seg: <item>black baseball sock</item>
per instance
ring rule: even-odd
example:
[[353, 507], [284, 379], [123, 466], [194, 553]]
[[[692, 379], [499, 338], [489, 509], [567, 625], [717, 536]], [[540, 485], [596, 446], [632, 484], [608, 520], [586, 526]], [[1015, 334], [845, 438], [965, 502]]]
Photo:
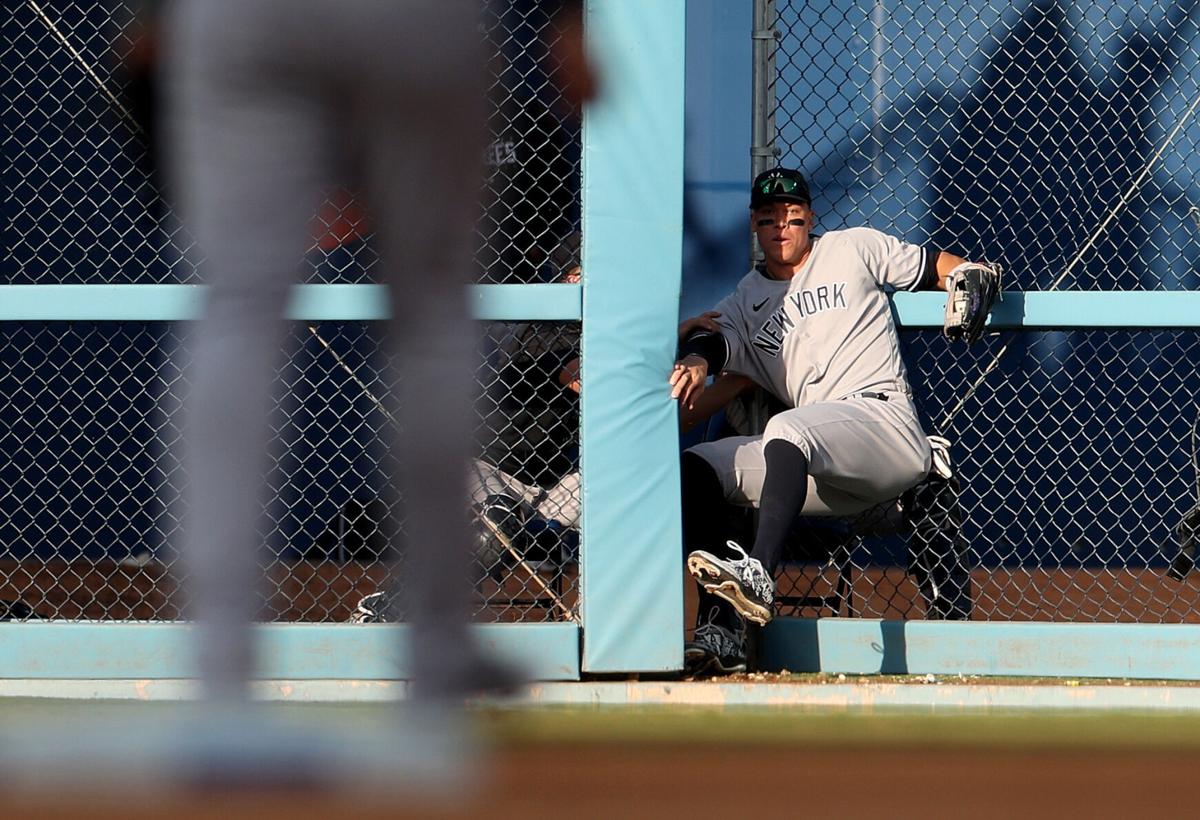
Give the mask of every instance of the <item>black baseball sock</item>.
[[788, 535], [805, 502], [808, 485], [808, 460], [799, 448], [786, 441], [776, 439], [767, 443], [764, 449], [766, 470], [760, 504], [757, 534], [751, 555], [761, 562], [769, 575], [773, 575], [781, 560]]

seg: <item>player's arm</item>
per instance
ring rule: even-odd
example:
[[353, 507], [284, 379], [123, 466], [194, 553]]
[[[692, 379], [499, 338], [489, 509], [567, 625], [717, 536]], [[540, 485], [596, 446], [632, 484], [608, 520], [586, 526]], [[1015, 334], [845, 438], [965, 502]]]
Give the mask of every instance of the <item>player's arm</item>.
[[722, 315], [719, 311], [711, 310], [703, 313], [698, 316], [686, 319], [681, 322], [678, 329], [678, 340], [681, 344], [694, 332], [701, 331], [720, 332], [720, 326], [714, 321]]
[[927, 274], [923, 289], [936, 289], [948, 291], [947, 281], [950, 274], [956, 267], [966, 263], [966, 259], [941, 250], [930, 252], [933, 261], [931, 274]]
[[926, 246], [923, 250], [921, 258], [923, 267], [915, 286], [910, 285], [908, 289], [913, 290], [939, 290], [948, 291], [948, 277], [953, 270], [960, 265], [965, 264], [967, 260], [945, 251]]
[[943, 327], [946, 337], [953, 339], [962, 338], [971, 344], [982, 335], [992, 304], [1001, 296], [1000, 266], [989, 263], [974, 263], [940, 249], [908, 243], [873, 229], [859, 228], [842, 232], [860, 249], [871, 273], [880, 287], [886, 289], [915, 291], [940, 289], [948, 293]]
[[978, 263], [938, 250], [935, 260], [936, 287], [948, 293], [943, 326], [944, 334], [951, 339], [963, 339], [969, 344], [978, 340], [983, 334], [989, 314], [995, 302], [1002, 296], [1001, 285], [1001, 270], [999, 266], [988, 262]]
[[691, 406], [683, 405], [679, 413], [681, 432], [686, 432], [716, 413], [736, 397], [754, 386], [754, 382], [746, 376], [723, 371], [696, 399]]
[[719, 373], [725, 366], [729, 358], [728, 345], [721, 331], [714, 325], [715, 330], [703, 327], [689, 333], [680, 343], [678, 357], [668, 380], [671, 388], [671, 397], [678, 400], [683, 407], [693, 411], [696, 399], [703, 393], [709, 373]]

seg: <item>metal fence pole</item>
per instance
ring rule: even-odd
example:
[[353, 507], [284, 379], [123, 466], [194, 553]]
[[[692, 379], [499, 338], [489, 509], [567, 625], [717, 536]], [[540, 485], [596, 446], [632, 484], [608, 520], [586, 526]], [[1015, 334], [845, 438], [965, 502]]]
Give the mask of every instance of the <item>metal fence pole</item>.
[[[752, 139], [751, 150], [752, 174], [756, 175], [775, 164], [778, 153], [775, 143], [776, 133], [774, 117], [776, 108], [775, 91], [776, 74], [775, 65], [778, 32], [775, 27], [776, 17], [775, 0], [754, 0], [754, 17], [752, 35], [753, 44]], [[752, 239], [751, 258], [752, 263], [761, 260], [762, 256], [756, 239]]]
[[757, 174], [773, 165], [778, 155], [775, 145], [775, 58], [777, 40], [775, 0], [754, 0], [753, 49], [753, 117], [751, 155], [753, 174]]

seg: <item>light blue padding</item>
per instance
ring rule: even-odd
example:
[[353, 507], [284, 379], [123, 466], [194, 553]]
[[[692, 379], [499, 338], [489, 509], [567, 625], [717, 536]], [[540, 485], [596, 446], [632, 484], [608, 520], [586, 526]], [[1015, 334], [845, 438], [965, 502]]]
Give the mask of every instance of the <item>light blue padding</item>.
[[[177, 622], [163, 623], [32, 621], [0, 624], [0, 679], [176, 679], [193, 677], [191, 625]], [[324, 679], [387, 680], [407, 677], [408, 667], [404, 625], [372, 625], [286, 623], [257, 626], [259, 668], [256, 678], [268, 679], [320, 680]], [[545, 623], [541, 624], [481, 624], [473, 627], [482, 645], [500, 657], [513, 660], [535, 680], [575, 680], [579, 678], [579, 628], [573, 623]]]
[[1200, 624], [1129, 624], [885, 621], [870, 619], [786, 619], [774, 620], [764, 631], [760, 647], [760, 662], [766, 670], [860, 674], [962, 674], [966, 675], [1122, 678], [1200, 680]]
[[[41, 321], [67, 320], [80, 321], [176, 321], [194, 319], [200, 315], [204, 301], [204, 287], [192, 285], [0, 285], [0, 321], [26, 320]], [[472, 288], [469, 298], [475, 318], [489, 320], [580, 320], [582, 313], [582, 288], [578, 285], [557, 284], [553, 285], [479, 285]], [[295, 320], [379, 320], [387, 317], [388, 310], [383, 287], [378, 285], [300, 285], [295, 288], [288, 315]]]
[[582, 610], [584, 629], [583, 670], [594, 673], [675, 670], [682, 667], [682, 567], [679, 502], [677, 409], [666, 387], [676, 345], [682, 238], [684, 47], [685, 10], [683, 0], [590, 0], [587, 6], [588, 45], [603, 78], [602, 98], [586, 113], [583, 164], [583, 309], [581, 430], [583, 495]]
[[[994, 328], [1059, 329], [1082, 329], [1191, 328], [1200, 327], [1200, 292], [1186, 291], [1074, 291], [1032, 292], [1005, 292], [1003, 300], [995, 305], [987, 326]], [[896, 315], [902, 326], [910, 328], [941, 328], [947, 296], [942, 292], [896, 293], [893, 300]]]
[[[994, 309], [988, 326], [998, 328], [1200, 328], [1200, 291], [1064, 291], [1060, 292], [1007, 292]], [[204, 287], [192, 285], [0, 285], [0, 321], [176, 321], [197, 318], [203, 306]], [[469, 297], [475, 318], [504, 321], [578, 321], [582, 316], [583, 288], [578, 284], [530, 285], [475, 285]], [[288, 310], [291, 318], [313, 320], [379, 320], [387, 317], [387, 308], [382, 285], [299, 285]], [[897, 318], [904, 327], [941, 327], [946, 297], [942, 292], [895, 293], [894, 304]]]
[[544, 320], [579, 321], [582, 316], [582, 286], [577, 284], [549, 284], [529, 285], [508, 284], [504, 285], [477, 285], [472, 288], [472, 305], [474, 318], [504, 321], [521, 321]]

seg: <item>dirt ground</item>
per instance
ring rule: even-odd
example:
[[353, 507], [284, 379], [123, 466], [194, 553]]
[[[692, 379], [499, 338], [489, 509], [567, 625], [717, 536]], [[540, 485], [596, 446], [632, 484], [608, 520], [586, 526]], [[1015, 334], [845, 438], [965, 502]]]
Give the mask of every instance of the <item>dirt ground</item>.
[[965, 750], [739, 748], [654, 745], [653, 749], [606, 745], [564, 746], [499, 749], [488, 785], [453, 805], [414, 804], [403, 796], [383, 801], [367, 801], [352, 795], [295, 793], [189, 794], [150, 797], [129, 794], [127, 801], [98, 801], [82, 796], [47, 795], [15, 802], [0, 797], [0, 816], [8, 818], [172, 818], [355, 818], [359, 817], [502, 818], [785, 818], [789, 817], [892, 818], [1012, 818], [1017, 817], [1162, 818], [1195, 816], [1193, 784], [1197, 757], [1166, 752], [1001, 751]]
[[[821, 709], [800, 706], [794, 708], [700, 707], [527, 707], [486, 709], [475, 712], [478, 734], [492, 749], [474, 789], [458, 789], [450, 802], [431, 802], [398, 790], [379, 796], [307, 789], [294, 783], [271, 790], [150, 792], [133, 788], [80, 792], [76, 772], [54, 791], [20, 792], [10, 782], [0, 789], [0, 818], [92, 818], [120, 820], [214, 818], [655, 818], [765, 818], [818, 817], [860, 818], [1166, 818], [1195, 816], [1194, 782], [1200, 757], [1200, 715], [1187, 712], [1010, 711]], [[287, 708], [320, 719], [375, 721], [385, 715], [380, 705]], [[80, 718], [96, 707], [71, 703], [53, 707]], [[122, 703], [112, 707], [132, 716], [145, 708]], [[49, 708], [14, 701], [12, 712]], [[113, 753], [120, 756], [121, 741], [114, 738]]]

